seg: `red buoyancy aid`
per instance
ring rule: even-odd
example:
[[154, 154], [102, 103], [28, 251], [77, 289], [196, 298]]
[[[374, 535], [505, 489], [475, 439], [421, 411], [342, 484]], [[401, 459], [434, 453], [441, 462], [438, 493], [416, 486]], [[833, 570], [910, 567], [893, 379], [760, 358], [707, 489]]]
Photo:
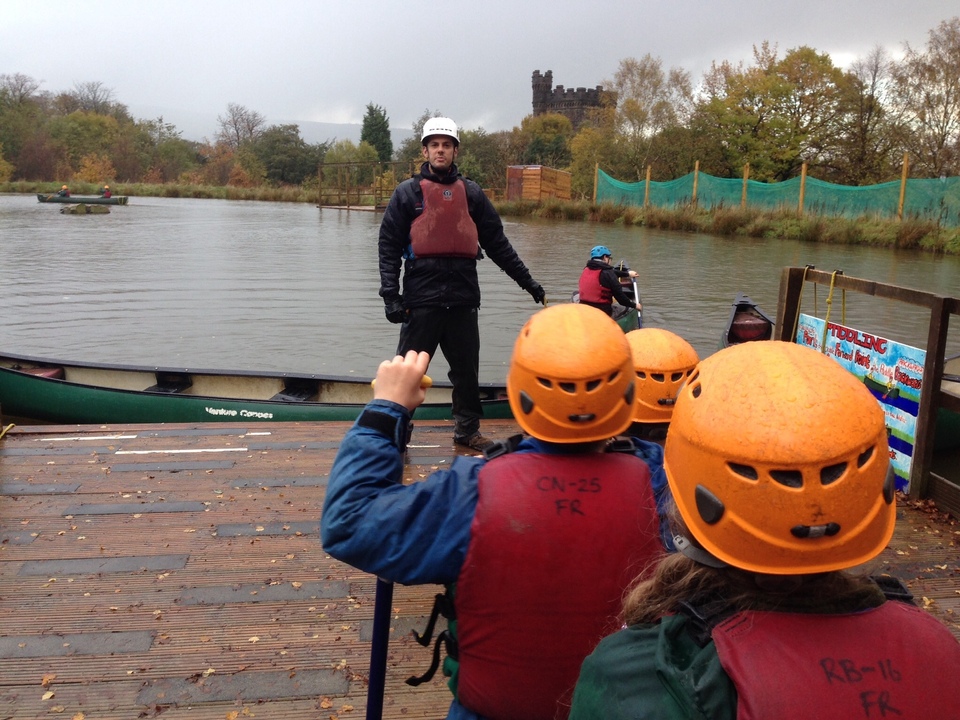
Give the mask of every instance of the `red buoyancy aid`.
[[935, 718], [960, 718], [960, 685], [944, 680], [960, 666], [960, 644], [942, 624], [924, 611], [906, 603], [889, 600], [877, 608], [853, 614], [823, 615], [751, 611], [739, 613], [716, 626], [712, 635], [723, 668], [735, 684], [738, 695], [737, 720], [818, 718], [824, 720]]
[[583, 271], [579, 280], [579, 298], [581, 302], [599, 304], [612, 304], [612, 290], [600, 284], [600, 277], [601, 269], [597, 269], [586, 267]]
[[518, 453], [497, 458], [484, 466], [478, 476], [478, 501], [468, 551], [457, 582], [455, 600], [459, 665], [456, 693], [461, 705], [486, 717], [501, 720], [550, 720], [567, 717], [571, 695], [582, 662], [604, 635], [616, 630], [624, 591], [635, 577], [653, 566], [663, 551], [659, 536], [657, 511], [646, 463], [631, 454], [616, 453], [565, 455]]
[[443, 184], [422, 178], [419, 182], [423, 198], [423, 211], [412, 223], [410, 233], [411, 246], [415, 257], [434, 257], [438, 256], [476, 258], [479, 250], [477, 226], [469, 214], [465, 184], [461, 178], [452, 183]]

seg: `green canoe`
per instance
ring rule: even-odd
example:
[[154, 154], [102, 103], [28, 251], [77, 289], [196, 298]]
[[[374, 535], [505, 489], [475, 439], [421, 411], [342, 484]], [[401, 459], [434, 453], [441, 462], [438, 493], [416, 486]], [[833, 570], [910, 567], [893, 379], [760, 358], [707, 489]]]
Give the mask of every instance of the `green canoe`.
[[[225, 371], [85, 363], [12, 355], [0, 355], [0, 412], [6, 417], [62, 424], [323, 421], [354, 420], [373, 397], [370, 378], [248, 371]], [[415, 411], [415, 419], [451, 419], [451, 384], [437, 381], [427, 392], [426, 401]], [[481, 400], [485, 417], [501, 419], [512, 417], [504, 385], [481, 383]]]
[[54, 194], [43, 194], [37, 193], [38, 202], [60, 203], [114, 205], [127, 205], [128, 200], [128, 196], [113, 196], [108, 198], [99, 196], [61, 196]]

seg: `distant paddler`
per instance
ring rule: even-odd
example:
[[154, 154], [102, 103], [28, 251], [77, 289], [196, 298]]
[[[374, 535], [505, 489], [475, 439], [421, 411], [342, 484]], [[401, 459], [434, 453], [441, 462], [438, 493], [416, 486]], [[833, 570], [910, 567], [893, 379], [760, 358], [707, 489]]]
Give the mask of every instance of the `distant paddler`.
[[642, 312], [642, 305], [637, 298], [631, 298], [624, 290], [620, 282], [621, 278], [634, 280], [637, 276], [637, 272], [630, 269], [616, 268], [611, 265], [612, 254], [608, 246], [598, 245], [591, 249], [590, 258], [581, 275], [579, 282], [579, 302], [600, 309], [611, 317], [613, 313], [612, 302], [614, 298], [619, 304]]

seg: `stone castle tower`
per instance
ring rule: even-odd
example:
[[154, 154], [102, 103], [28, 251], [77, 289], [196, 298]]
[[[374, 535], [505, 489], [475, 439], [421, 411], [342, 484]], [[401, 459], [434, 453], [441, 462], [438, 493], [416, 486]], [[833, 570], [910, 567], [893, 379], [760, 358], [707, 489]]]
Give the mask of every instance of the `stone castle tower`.
[[589, 108], [602, 106], [605, 98], [609, 93], [604, 91], [602, 85], [591, 89], [584, 88], [566, 89], [561, 84], [553, 88], [553, 77], [551, 69], [542, 74], [536, 69], [532, 75], [532, 96], [533, 114], [538, 115], [546, 113], [558, 113], [567, 117], [576, 129], [585, 119], [585, 112]]

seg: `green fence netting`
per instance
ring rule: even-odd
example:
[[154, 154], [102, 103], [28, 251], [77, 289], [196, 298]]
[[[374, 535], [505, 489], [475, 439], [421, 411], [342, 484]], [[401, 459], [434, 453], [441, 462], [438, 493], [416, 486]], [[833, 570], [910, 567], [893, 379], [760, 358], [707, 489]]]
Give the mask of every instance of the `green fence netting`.
[[[804, 195], [803, 212], [831, 216], [896, 218], [898, 211], [901, 183], [897, 181], [867, 186], [843, 186], [808, 177], [803, 181], [797, 177], [780, 183], [768, 183], [746, 180], [746, 207], [768, 210], [784, 208], [798, 210], [802, 185]], [[650, 205], [658, 207], [673, 207], [691, 203], [694, 198], [694, 186], [696, 178], [696, 200], [699, 208], [740, 207], [744, 197], [744, 180], [735, 178], [720, 178], [701, 172], [688, 174], [674, 180], [662, 182], [622, 182], [598, 170], [596, 202], [643, 206], [648, 192]], [[907, 179], [904, 193], [903, 216], [953, 226], [960, 226], [960, 177], [933, 179]]]

